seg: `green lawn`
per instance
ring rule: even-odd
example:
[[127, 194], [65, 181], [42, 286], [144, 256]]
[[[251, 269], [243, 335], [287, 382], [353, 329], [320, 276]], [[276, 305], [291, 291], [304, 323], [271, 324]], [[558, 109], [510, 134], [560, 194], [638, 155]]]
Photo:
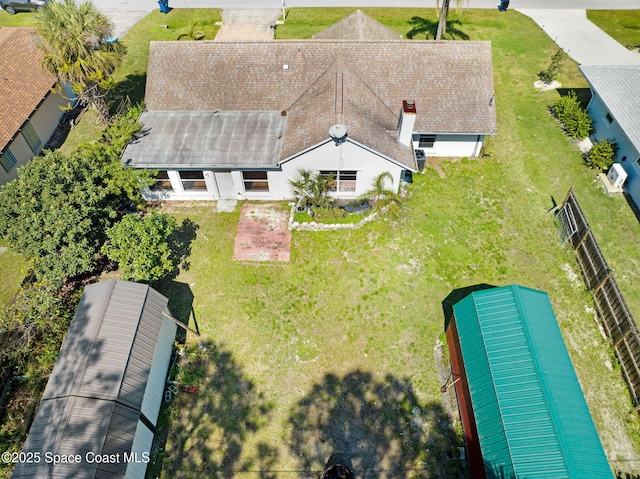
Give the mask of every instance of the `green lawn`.
[[25, 265], [22, 257], [8, 250], [7, 245], [2, 241], [0, 241], [0, 277], [2, 280], [0, 283], [0, 310], [10, 302], [18, 291], [21, 283], [24, 278], [25, 270], [24, 272]]
[[[638, 474], [640, 451], [639, 423], [609, 346], [600, 335], [571, 250], [562, 249], [549, 209], [573, 187], [633, 312], [640, 311], [640, 287], [635, 280], [640, 264], [637, 255], [629, 255], [629, 245], [639, 242], [638, 223], [623, 198], [605, 196], [594, 181], [596, 173], [583, 166], [578, 149], [562, 133], [546, 109], [559, 93], [535, 91], [533, 83], [556, 49], [553, 43], [532, 21], [516, 12], [471, 11], [453, 19], [460, 34], [493, 42], [499, 134], [490, 140], [491, 156], [480, 160], [442, 161], [443, 179], [430, 167], [409, 186], [401, 220], [380, 220], [353, 232], [294, 232], [290, 264], [249, 265], [232, 262], [233, 244], [239, 213], [212, 214], [212, 205], [166, 205], [166, 210], [200, 225], [190, 259], [191, 268], [162, 288], [177, 301], [184, 316], [193, 295], [193, 310], [203, 347], [189, 336], [189, 364], [182, 374], [185, 382], [199, 386], [195, 394], [180, 393], [162, 421], [167, 439], [160, 463], [165, 465], [164, 477], [222, 476], [227, 477], [301, 477], [300, 471], [319, 471], [331, 451], [349, 449], [360, 467], [388, 471], [392, 477], [426, 477], [425, 468], [458, 477], [455, 447], [459, 440], [442, 404], [433, 350], [443, 338], [443, 300], [455, 289], [481, 283], [500, 285], [516, 283], [548, 291], [569, 350], [613, 469]], [[278, 38], [308, 37], [354, 9], [291, 9], [285, 25], [277, 27]], [[405, 36], [420, 16], [423, 26], [435, 20], [434, 10], [366, 10]], [[588, 86], [568, 57], [559, 79], [565, 88], [582, 89]]]
[[13, 26], [17, 27], [32, 26], [34, 25], [33, 21], [33, 17], [34, 13], [26, 12], [21, 12], [14, 15], [10, 15], [4, 11], [5, 10], [0, 9], [0, 26]]
[[[306, 478], [299, 471], [319, 471], [329, 455], [337, 449], [352, 451], [357, 466], [394, 477], [427, 477], [426, 469], [445, 477], [460, 477], [456, 458], [460, 429], [445, 412], [433, 349], [444, 339], [442, 302], [453, 290], [480, 283], [500, 285], [515, 283], [548, 291], [578, 375], [613, 469], [639, 474], [640, 425], [609, 347], [599, 333], [571, 251], [562, 249], [549, 210], [573, 186], [633, 313], [640, 311], [639, 258], [628, 249], [640, 239], [638, 223], [622, 197], [606, 197], [593, 181], [596, 173], [585, 168], [578, 152], [546, 110], [558, 93], [536, 91], [532, 85], [555, 51], [555, 45], [531, 20], [515, 11], [506, 12], [469, 10], [460, 17], [451, 12], [457, 37], [492, 41], [499, 134], [490, 140], [491, 156], [482, 159], [440, 162], [443, 179], [430, 167], [407, 188], [406, 204], [400, 220], [383, 219], [352, 232], [293, 232], [291, 262], [284, 264], [252, 265], [233, 262], [231, 253], [240, 212], [216, 214], [212, 204], [176, 203], [163, 207], [181, 220], [188, 218], [199, 225], [187, 268], [174, 281], [162, 284], [177, 317], [187, 317], [193, 309], [190, 325], [201, 331], [200, 348], [192, 335], [187, 338], [188, 364], [181, 372], [181, 381], [198, 386], [194, 394], [182, 390], [161, 419], [160, 437], [167, 437], [154, 468], [164, 467], [163, 477]], [[142, 98], [149, 39], [173, 39], [192, 22], [207, 17], [207, 33], [220, 14], [175, 10], [166, 16], [154, 11], [122, 38], [130, 51], [124, 66], [117, 73], [121, 91], [135, 100]], [[290, 9], [285, 25], [278, 26], [277, 38], [308, 38], [354, 9]], [[403, 35], [417, 29], [428, 30], [435, 22], [435, 10], [431, 9], [362, 9]], [[573, 61], [566, 57], [560, 79], [564, 88], [584, 90], [587, 85]]]
[[623, 10], [613, 11], [587, 10], [587, 18], [620, 43], [629, 49], [636, 49], [640, 48], [640, 10]]

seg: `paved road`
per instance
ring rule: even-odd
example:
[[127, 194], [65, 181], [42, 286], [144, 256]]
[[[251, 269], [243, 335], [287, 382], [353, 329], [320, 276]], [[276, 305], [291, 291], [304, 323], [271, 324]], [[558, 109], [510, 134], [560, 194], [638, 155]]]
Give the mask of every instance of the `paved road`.
[[[511, 0], [509, 8], [572, 9], [640, 9], [640, 0]], [[286, 0], [286, 8], [293, 7], [342, 7], [346, 6], [357, 7], [426, 7], [430, 8], [435, 6], [435, 0]], [[169, 0], [169, 5], [175, 8], [204, 8], [253, 9], [281, 8], [281, 0]], [[153, 0], [94, 0], [94, 4], [103, 10], [150, 11], [158, 7], [157, 2]], [[464, 0], [467, 8], [497, 8], [499, 0]]]

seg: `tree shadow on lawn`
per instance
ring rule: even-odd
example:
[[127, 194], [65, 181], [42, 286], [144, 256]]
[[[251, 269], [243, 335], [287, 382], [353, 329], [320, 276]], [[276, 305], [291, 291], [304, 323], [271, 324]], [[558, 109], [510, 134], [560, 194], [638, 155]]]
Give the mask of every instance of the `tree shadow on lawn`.
[[[272, 408], [225, 347], [211, 342], [202, 342], [186, 351], [186, 361], [182, 366], [180, 392], [176, 395], [169, 411], [170, 418], [166, 431], [165, 476], [173, 478], [194, 477], [198, 475], [208, 478], [232, 478], [239, 471], [270, 471], [277, 458], [277, 451], [269, 445], [262, 443], [257, 444], [255, 454], [241, 459], [244, 443], [267, 422]], [[260, 472], [260, 478], [271, 479], [270, 472]], [[188, 389], [195, 385], [195, 390]]]
[[316, 384], [308, 395], [297, 403], [289, 419], [291, 450], [305, 472], [316, 471], [320, 474], [326, 462], [333, 453], [340, 452], [346, 454], [351, 460], [355, 476], [361, 479], [374, 478], [457, 478], [466, 477], [465, 468], [459, 458], [458, 446], [462, 445], [454, 431], [450, 418], [439, 403], [420, 404], [408, 379], [401, 379], [388, 375], [382, 379], [376, 379], [370, 372], [354, 371], [342, 377], [331, 374], [326, 375], [320, 384]]
[[134, 105], [144, 101], [146, 80], [147, 74], [131, 74], [126, 76], [123, 80], [119, 81], [112, 92], [113, 104], [115, 105], [119, 103], [120, 99], [128, 98]]
[[558, 94], [562, 97], [568, 96], [569, 94], [574, 93], [578, 101], [582, 107], [586, 109], [591, 99], [591, 92], [590, 88], [557, 88]]
[[[434, 39], [436, 35], [438, 26], [438, 20], [431, 20], [417, 16], [413, 16], [408, 22], [413, 27], [406, 34], [407, 39], [412, 39], [420, 35], [424, 34], [426, 39]], [[462, 22], [457, 19], [455, 20], [448, 20], [446, 23], [446, 33], [447, 39], [451, 38], [461, 40], [467, 40], [470, 38], [468, 34], [461, 30]]]
[[169, 275], [169, 279], [175, 279], [178, 275], [181, 269], [187, 271], [190, 269], [190, 264], [189, 259], [191, 255], [191, 246], [197, 236], [197, 231], [200, 226], [188, 218], [183, 220], [181, 224], [169, 239], [168, 242], [171, 253], [170, 259], [175, 267], [173, 271]]

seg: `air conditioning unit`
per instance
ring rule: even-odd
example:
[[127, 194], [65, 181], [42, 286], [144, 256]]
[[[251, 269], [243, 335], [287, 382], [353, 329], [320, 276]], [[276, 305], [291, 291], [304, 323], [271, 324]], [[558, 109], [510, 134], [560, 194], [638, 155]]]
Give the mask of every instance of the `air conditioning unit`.
[[420, 171], [424, 170], [426, 161], [425, 154], [424, 150], [420, 149], [416, 149], [415, 152], [415, 156], [417, 161], [418, 171]]
[[627, 173], [624, 169], [620, 163], [614, 163], [607, 174], [607, 177], [611, 183], [613, 187], [620, 188], [622, 187], [627, 177]]

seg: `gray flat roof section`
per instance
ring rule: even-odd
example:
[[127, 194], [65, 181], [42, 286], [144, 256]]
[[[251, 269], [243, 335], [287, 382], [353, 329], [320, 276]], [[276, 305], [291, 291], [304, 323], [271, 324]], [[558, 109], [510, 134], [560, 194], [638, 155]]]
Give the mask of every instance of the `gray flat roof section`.
[[275, 168], [280, 157], [287, 120], [287, 116], [278, 111], [144, 111], [139, 119], [144, 125], [144, 129], [140, 137], [129, 144], [124, 153], [123, 160], [127, 166], [151, 168], [239, 168]]

